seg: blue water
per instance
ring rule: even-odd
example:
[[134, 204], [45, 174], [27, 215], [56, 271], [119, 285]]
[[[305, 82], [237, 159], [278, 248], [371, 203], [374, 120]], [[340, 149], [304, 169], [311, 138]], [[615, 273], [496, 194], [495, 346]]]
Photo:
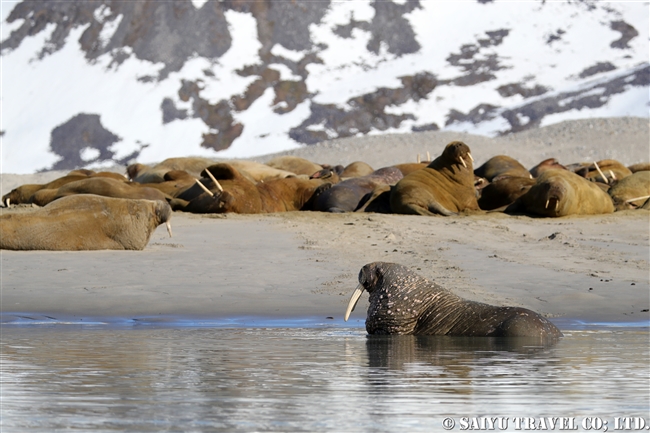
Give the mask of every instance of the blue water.
[[1, 432], [114, 431], [338, 431], [344, 432], [441, 431], [444, 418], [454, 420], [453, 431], [460, 431], [465, 422], [500, 416], [507, 421], [507, 431], [516, 431], [516, 421], [538, 423], [541, 417], [565, 417], [583, 432], [583, 422], [598, 418], [612, 430], [618, 416], [650, 422], [650, 336], [648, 328], [621, 327], [585, 324], [563, 329], [565, 337], [552, 345], [524, 339], [473, 338], [459, 337], [367, 336], [362, 323], [354, 327], [323, 318], [293, 320], [261, 319], [252, 328], [248, 318], [206, 321], [170, 318], [161, 322], [153, 320], [86, 325], [40, 324], [3, 324], [1, 343]]

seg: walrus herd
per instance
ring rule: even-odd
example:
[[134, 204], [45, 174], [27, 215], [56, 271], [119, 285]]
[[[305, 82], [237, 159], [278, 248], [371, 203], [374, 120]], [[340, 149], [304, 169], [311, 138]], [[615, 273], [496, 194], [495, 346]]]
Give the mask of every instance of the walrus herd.
[[[206, 158], [172, 158], [155, 165], [131, 164], [126, 169], [126, 177], [117, 173], [75, 170], [49, 183], [22, 185], [1, 197], [3, 206], [30, 205], [36, 209], [0, 214], [0, 249], [37, 250], [143, 249], [157, 225], [166, 223], [171, 237], [170, 219], [173, 212], [254, 214], [293, 211], [350, 212], [370, 212], [437, 216], [499, 212], [544, 217], [605, 214], [628, 209], [650, 209], [650, 163], [627, 166], [617, 161], [609, 160], [562, 164], [554, 158], [545, 159], [529, 170], [510, 156], [496, 155], [475, 169], [469, 145], [453, 140], [433, 161], [402, 162], [375, 170], [361, 160], [345, 166], [310, 161], [292, 156], [277, 157], [265, 164], [249, 161], [216, 162]], [[402, 265], [387, 263], [372, 263], [363, 267], [359, 276], [360, 285], [354, 293], [345, 316], [346, 320], [364, 290], [369, 292], [370, 298], [366, 327], [369, 334], [403, 334], [556, 337], [563, 335], [552, 323], [532, 311], [514, 307], [497, 307], [465, 300], [413, 273]]]

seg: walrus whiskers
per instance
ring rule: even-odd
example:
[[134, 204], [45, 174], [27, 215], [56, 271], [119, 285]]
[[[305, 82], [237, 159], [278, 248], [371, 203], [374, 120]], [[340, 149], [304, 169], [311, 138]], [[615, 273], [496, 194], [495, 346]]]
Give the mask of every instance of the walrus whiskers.
[[347, 307], [344, 318], [344, 321], [347, 321], [352, 311], [353, 311], [361, 296], [363, 294], [364, 288], [362, 284], [359, 284], [356, 288], [352, 295]]
[[596, 161], [594, 161], [594, 164], [597, 170], [601, 176], [604, 180], [606, 184], [609, 184], [609, 182], [607, 178], [606, 178], [604, 174], [599, 167]]
[[631, 203], [631, 202], [643, 199], [647, 199], [650, 198], [650, 195], [645, 195], [647, 196], [642, 196], [626, 200], [625, 203]]
[[216, 179], [209, 170], [205, 169], [206, 172], [210, 178], [221, 192], [223, 192], [223, 189], [219, 182]]
[[467, 167], [467, 166], [463, 158], [459, 156], [459, 158], [462, 164], [466, 169]]
[[206, 187], [199, 181], [201, 180], [196, 179], [196, 181], [195, 181], [203, 190], [209, 194], [209, 195], [214, 197], [214, 193], [213, 193]]

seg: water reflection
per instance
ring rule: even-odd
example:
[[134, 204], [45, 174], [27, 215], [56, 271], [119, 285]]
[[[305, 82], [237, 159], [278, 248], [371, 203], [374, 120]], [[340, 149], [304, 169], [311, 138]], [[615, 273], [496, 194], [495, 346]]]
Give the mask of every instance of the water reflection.
[[368, 336], [360, 329], [198, 329], [184, 328], [108, 329], [63, 327], [39, 328], [2, 327], [1, 431], [53, 431], [71, 429], [99, 431], [245, 431], [262, 430], [285, 431], [438, 431], [443, 417], [478, 416], [648, 416], [650, 373], [647, 330], [573, 331], [557, 342], [545, 343], [523, 339], [448, 337]]

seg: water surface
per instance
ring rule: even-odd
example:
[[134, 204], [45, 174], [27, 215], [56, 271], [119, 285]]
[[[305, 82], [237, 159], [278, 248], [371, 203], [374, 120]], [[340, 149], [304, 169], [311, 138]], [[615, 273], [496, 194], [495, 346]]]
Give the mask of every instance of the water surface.
[[[565, 330], [565, 337], [553, 345], [524, 339], [395, 336], [371, 337], [361, 328], [324, 327], [314, 328], [233, 328], [145, 326], [121, 327], [57, 325], [53, 326], [25, 326], [3, 325], [1, 344], [1, 426], [3, 432], [114, 431], [341, 431], [345, 432], [440, 431], [443, 418], [454, 417], [458, 432], [460, 417], [575, 417], [578, 428], [585, 417], [599, 417], [609, 422], [611, 431], [615, 417], [642, 417], [648, 421], [650, 409], [649, 329], [615, 328]], [[516, 431], [511, 420], [507, 430]]]

